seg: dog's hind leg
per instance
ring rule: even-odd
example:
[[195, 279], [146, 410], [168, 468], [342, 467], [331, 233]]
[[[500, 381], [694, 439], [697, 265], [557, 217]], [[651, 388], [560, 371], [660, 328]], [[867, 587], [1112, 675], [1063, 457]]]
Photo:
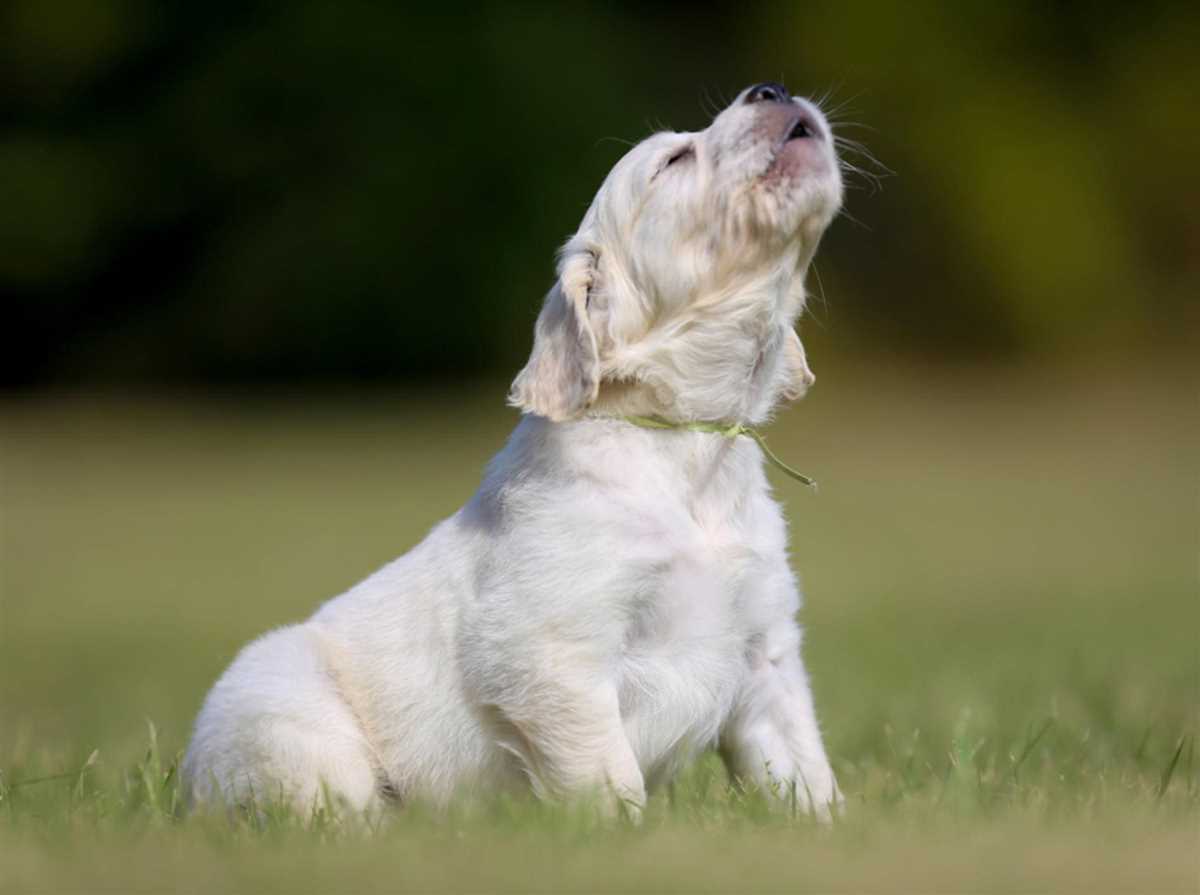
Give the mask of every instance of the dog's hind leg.
[[275, 630], [246, 647], [214, 687], [197, 720], [194, 737], [184, 762], [183, 774], [192, 804], [263, 808], [282, 804], [308, 818], [322, 808], [360, 813], [371, 811], [379, 804], [381, 783], [378, 765], [364, 730], [340, 691], [336, 679], [326, 663], [320, 633], [308, 625]]

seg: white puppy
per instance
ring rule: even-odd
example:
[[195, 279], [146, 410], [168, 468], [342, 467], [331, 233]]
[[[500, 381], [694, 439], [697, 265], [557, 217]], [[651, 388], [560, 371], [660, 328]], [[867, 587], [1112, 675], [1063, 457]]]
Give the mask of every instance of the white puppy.
[[736, 778], [794, 798], [823, 816], [841, 798], [824, 751], [799, 650], [798, 590], [787, 560], [785, 521], [769, 490], [759, 446], [751, 438], [687, 428], [648, 429], [644, 417], [679, 423], [761, 424], [781, 398], [799, 397], [813, 381], [793, 325], [803, 308], [805, 271], [841, 200], [841, 180], [829, 125], [817, 109], [774, 83], [748, 88], [701, 133], [657, 133], [631, 150], [613, 169], [561, 256], [558, 279], [538, 319], [532, 356], [514, 382], [510, 400], [526, 413], [469, 503], [406, 554], [323, 607], [305, 623], [273, 631], [245, 648], [211, 691], [200, 713], [183, 769], [194, 801], [234, 804], [282, 798], [305, 810], [328, 793], [362, 811], [386, 798], [433, 800], [527, 784], [543, 797], [594, 796], [637, 813], [652, 785], [666, 779], [699, 750], [717, 745]]

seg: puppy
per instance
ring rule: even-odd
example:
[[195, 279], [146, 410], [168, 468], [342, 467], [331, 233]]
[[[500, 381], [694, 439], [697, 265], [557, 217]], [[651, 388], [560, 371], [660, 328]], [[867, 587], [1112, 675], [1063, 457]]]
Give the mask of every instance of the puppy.
[[532, 355], [513, 383], [510, 400], [524, 415], [470, 501], [406, 554], [323, 606], [306, 622], [268, 633], [245, 648], [209, 692], [182, 768], [193, 802], [232, 805], [282, 798], [305, 812], [330, 795], [359, 812], [391, 799], [446, 803], [455, 796], [528, 786], [543, 798], [597, 797], [608, 811], [640, 812], [648, 789], [666, 780], [700, 750], [717, 746], [734, 778], [786, 797], [824, 817], [841, 798], [823, 747], [800, 654], [799, 592], [787, 559], [785, 521], [769, 490], [760, 445], [729, 426], [763, 423], [780, 400], [799, 398], [814, 381], [793, 326], [804, 306], [804, 276], [823, 232], [841, 206], [842, 184], [830, 127], [816, 107], [769, 82], [747, 89], [702, 132], [656, 134], [633, 148], [612, 170], [559, 259], [558, 277], [537, 320]]

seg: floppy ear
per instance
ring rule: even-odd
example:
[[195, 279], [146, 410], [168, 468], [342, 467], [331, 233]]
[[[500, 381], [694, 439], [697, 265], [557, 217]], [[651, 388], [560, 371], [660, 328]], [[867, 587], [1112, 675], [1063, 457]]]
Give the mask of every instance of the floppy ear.
[[783, 353], [784, 366], [787, 375], [784, 384], [782, 394], [787, 400], [797, 400], [805, 395], [815, 381], [815, 377], [808, 365], [805, 350], [799, 336], [793, 328], [789, 327], [784, 337]]
[[528, 362], [513, 382], [508, 399], [510, 404], [526, 412], [561, 421], [576, 416], [596, 399], [599, 390], [600, 368], [597, 341], [588, 314], [588, 299], [596, 274], [596, 255], [589, 251], [580, 251], [568, 255], [561, 264], [559, 281], [548, 294], [536, 323], [534, 345]]

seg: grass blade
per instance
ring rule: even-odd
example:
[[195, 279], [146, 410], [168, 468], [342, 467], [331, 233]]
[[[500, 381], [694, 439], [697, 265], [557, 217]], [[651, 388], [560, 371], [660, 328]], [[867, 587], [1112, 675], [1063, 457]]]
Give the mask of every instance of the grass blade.
[[1166, 792], [1169, 786], [1175, 770], [1189, 737], [1183, 736], [1179, 741], [1170, 761], [1165, 769], [1156, 795], [1156, 799], [1161, 799]]
[[1027, 741], [1019, 756], [1014, 761], [1010, 769], [1010, 775], [1014, 781], [1018, 780], [1019, 771], [1021, 766], [1031, 753], [1041, 739], [1054, 723], [1054, 718], [1047, 718], [1035, 734], [1030, 738]]

